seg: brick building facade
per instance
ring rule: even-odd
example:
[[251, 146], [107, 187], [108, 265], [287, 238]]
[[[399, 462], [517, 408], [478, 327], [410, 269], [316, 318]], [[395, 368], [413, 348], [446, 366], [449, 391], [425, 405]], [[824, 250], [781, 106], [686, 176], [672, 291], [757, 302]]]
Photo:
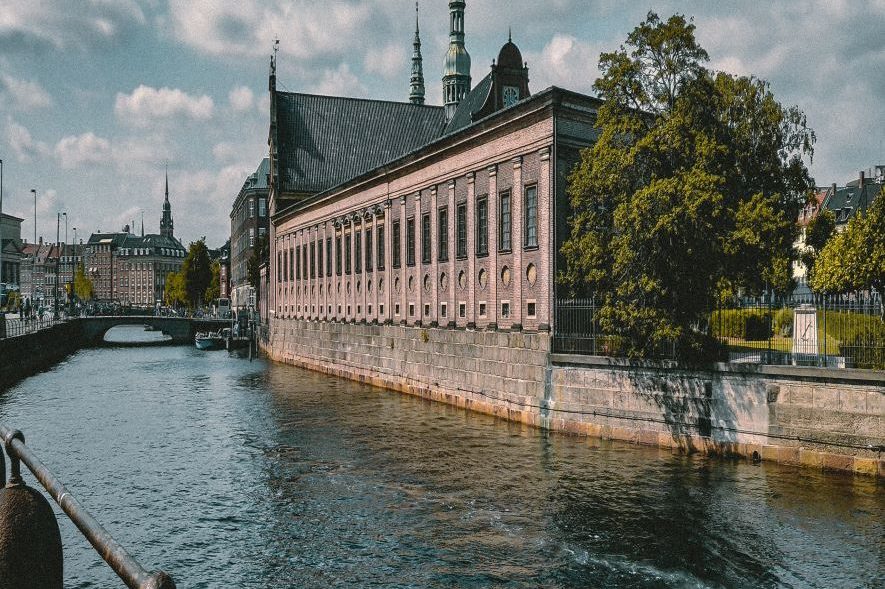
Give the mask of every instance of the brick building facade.
[[246, 179], [233, 204], [230, 215], [231, 225], [231, 235], [229, 265], [230, 299], [234, 307], [248, 306], [252, 289], [248, 279], [248, 261], [252, 257], [254, 249], [261, 239], [266, 238], [269, 226], [268, 194], [270, 166], [268, 158], [264, 158], [254, 173]]
[[[559, 246], [567, 235], [565, 178], [578, 158], [578, 150], [593, 143], [597, 99], [553, 87], [531, 96], [528, 87], [528, 70], [517, 47], [508, 40], [489, 74], [449, 114], [441, 107], [276, 92], [273, 66], [271, 76], [271, 253], [269, 262], [268, 317], [488, 329], [549, 331]], [[347, 146], [348, 153], [337, 153], [337, 146]]]

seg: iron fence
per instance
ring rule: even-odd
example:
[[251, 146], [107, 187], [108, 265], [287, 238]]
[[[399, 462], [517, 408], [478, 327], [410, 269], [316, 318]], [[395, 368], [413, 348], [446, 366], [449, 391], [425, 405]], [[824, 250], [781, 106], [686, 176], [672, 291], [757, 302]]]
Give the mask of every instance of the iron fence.
[[5, 318], [0, 320], [5, 322], [5, 330], [0, 327], [0, 339], [16, 337], [28, 334], [51, 327], [59, 323], [66, 321], [66, 319], [58, 319], [46, 318], [41, 320], [37, 318], [23, 319], [13, 319]]
[[[810, 304], [806, 298], [766, 298], [758, 300], [746, 300], [713, 311], [695, 328], [716, 338], [721, 343], [728, 362], [789, 365], [805, 365], [838, 368], [859, 368], [885, 370], [885, 317], [881, 298], [855, 295], [839, 296], [817, 296]], [[558, 299], [555, 306], [553, 344], [555, 352], [611, 356], [618, 356], [623, 348], [623, 335], [602, 330], [599, 319], [599, 305], [591, 299]], [[665, 343], [650, 351], [646, 357], [662, 359], [677, 359], [673, 343]]]

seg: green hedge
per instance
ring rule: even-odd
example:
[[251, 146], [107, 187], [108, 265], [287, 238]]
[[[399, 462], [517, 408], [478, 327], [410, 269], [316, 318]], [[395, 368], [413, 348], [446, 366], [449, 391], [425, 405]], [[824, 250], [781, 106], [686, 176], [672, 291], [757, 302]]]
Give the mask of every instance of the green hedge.
[[766, 339], [771, 335], [770, 322], [768, 311], [757, 309], [726, 309], [714, 311], [711, 316], [711, 324], [713, 336], [721, 338], [734, 338], [746, 340], [759, 340]]

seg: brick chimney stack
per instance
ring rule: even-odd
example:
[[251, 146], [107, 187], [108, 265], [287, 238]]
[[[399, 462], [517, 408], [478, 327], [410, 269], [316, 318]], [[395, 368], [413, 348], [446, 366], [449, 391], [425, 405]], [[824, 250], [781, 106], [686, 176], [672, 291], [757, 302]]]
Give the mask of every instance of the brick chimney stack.
[[865, 173], [862, 169], [859, 173], [859, 188], [863, 189], [865, 178]]

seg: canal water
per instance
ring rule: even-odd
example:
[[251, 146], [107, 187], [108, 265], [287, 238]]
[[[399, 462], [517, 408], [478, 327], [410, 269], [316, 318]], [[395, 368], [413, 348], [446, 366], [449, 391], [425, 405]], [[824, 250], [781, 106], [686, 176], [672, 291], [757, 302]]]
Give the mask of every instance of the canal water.
[[[0, 421], [25, 432], [29, 445], [94, 515], [147, 568], [162, 568], [174, 574], [180, 589], [219, 587], [882, 587], [885, 582], [885, 489], [872, 479], [773, 465], [679, 456], [654, 449], [544, 433], [523, 426], [287, 366], [182, 346], [83, 350], [51, 370], [28, 379], [0, 395]], [[119, 587], [123, 586], [63, 514], [59, 519], [64, 541], [66, 588]]]

